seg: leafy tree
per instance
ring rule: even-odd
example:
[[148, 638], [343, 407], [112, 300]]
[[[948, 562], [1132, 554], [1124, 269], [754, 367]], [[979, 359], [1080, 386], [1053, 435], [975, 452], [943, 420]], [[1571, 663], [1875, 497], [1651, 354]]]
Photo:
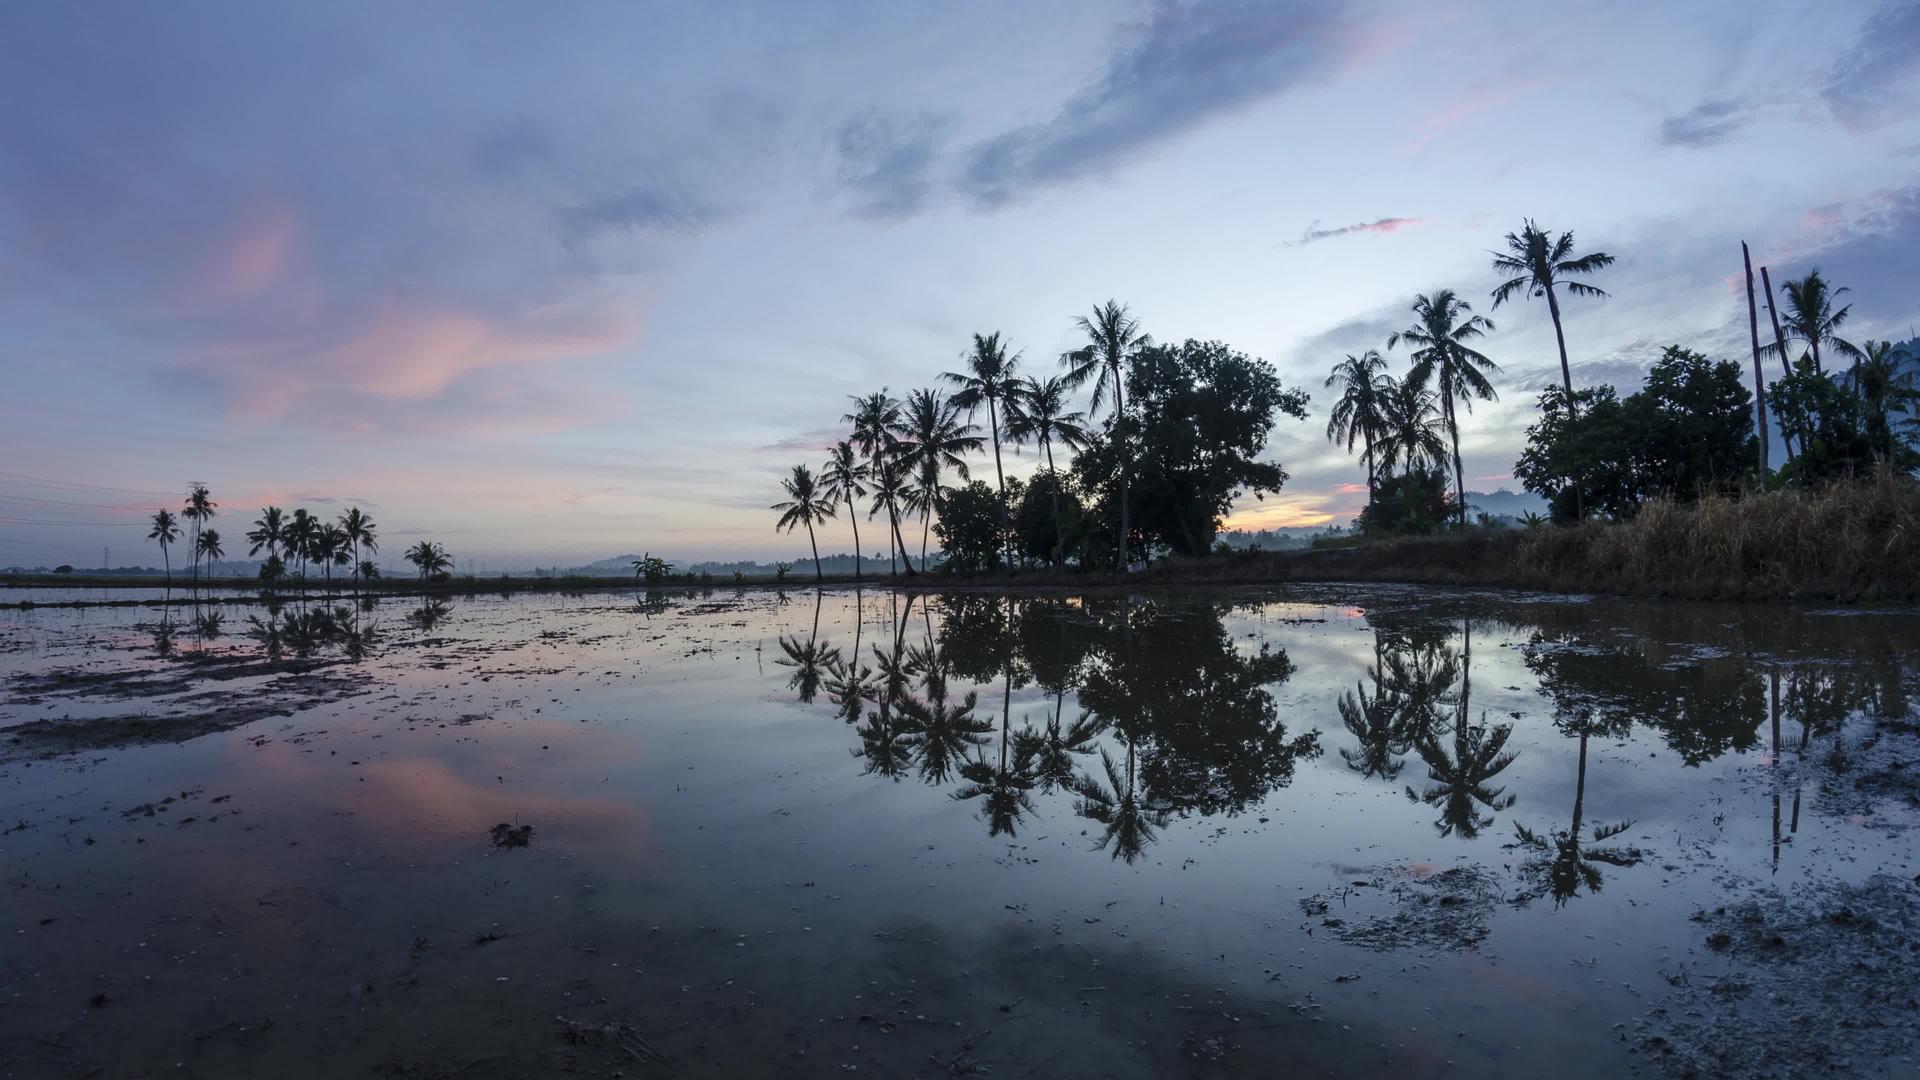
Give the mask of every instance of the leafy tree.
[[999, 564], [1004, 547], [1000, 526], [999, 501], [996, 492], [982, 481], [974, 480], [964, 486], [953, 489], [947, 494], [943, 511], [934, 527], [946, 557], [945, 568], [954, 571], [975, 571], [989, 569]]
[[1497, 396], [1487, 376], [1501, 370], [1493, 361], [1467, 344], [1495, 329], [1491, 321], [1471, 313], [1471, 305], [1457, 297], [1452, 290], [1442, 289], [1430, 295], [1418, 295], [1412, 307], [1417, 323], [1389, 336], [1389, 349], [1403, 342], [1413, 347], [1413, 366], [1406, 380], [1420, 389], [1434, 382], [1447, 432], [1451, 439], [1456, 488], [1456, 512], [1462, 526], [1465, 522], [1465, 493], [1455, 401], [1470, 407], [1473, 399], [1492, 400]]
[[1115, 553], [1116, 569], [1123, 569], [1127, 555], [1125, 538], [1132, 535], [1130, 519], [1130, 482], [1131, 464], [1122, 423], [1127, 417], [1123, 369], [1137, 352], [1153, 344], [1129, 309], [1111, 299], [1103, 305], [1096, 306], [1091, 317], [1077, 316], [1073, 325], [1087, 338], [1087, 344], [1060, 357], [1068, 386], [1077, 388], [1091, 381], [1094, 385], [1089, 413], [1097, 413], [1104, 403], [1110, 406], [1118, 482], [1119, 544]]
[[1517, 294], [1546, 298], [1555, 330], [1565, 394], [1574, 393], [1556, 288], [1563, 287], [1572, 295], [1605, 298], [1607, 294], [1596, 287], [1568, 279], [1568, 275], [1591, 274], [1612, 264], [1615, 257], [1603, 252], [1595, 252], [1577, 257], [1573, 255], [1573, 232], [1564, 232], [1556, 239], [1530, 219], [1525, 219], [1520, 234], [1508, 233], [1505, 238], [1506, 252], [1493, 252], [1493, 269], [1510, 277], [1492, 292], [1493, 309]]
[[1328, 389], [1339, 385], [1340, 391], [1329, 416], [1327, 438], [1334, 443], [1345, 442], [1347, 453], [1352, 453], [1356, 441], [1364, 442], [1369, 504], [1375, 496], [1377, 475], [1376, 441], [1386, 438], [1389, 426], [1390, 403], [1397, 388], [1396, 382], [1385, 372], [1386, 362], [1377, 350], [1369, 349], [1357, 357], [1350, 354], [1334, 365], [1324, 384]]
[[1806, 354], [1794, 364], [1790, 374], [1774, 383], [1773, 398], [1782, 433], [1791, 436], [1800, 446], [1800, 454], [1780, 472], [1785, 480], [1810, 483], [1846, 477], [1869, 469], [1875, 459], [1875, 448], [1864, 423], [1859, 399], [1840, 381], [1820, 371]]
[[790, 477], [783, 480], [782, 485], [789, 498], [770, 507], [782, 512], [775, 528], [791, 533], [795, 527], [804, 524], [808, 531], [816, 568], [816, 581], [823, 579], [814, 526], [816, 521], [823, 521], [833, 516], [835, 506], [821, 497], [814, 478], [807, 465], [794, 465]]
[[1066, 551], [1077, 548], [1088, 526], [1085, 507], [1067, 476], [1051, 472], [1035, 474], [1026, 487], [1015, 509], [1013, 526], [1016, 557], [1037, 561], [1059, 563]]
[[1438, 531], [1454, 516], [1447, 474], [1442, 466], [1422, 462], [1394, 474], [1389, 474], [1381, 480], [1376, 498], [1364, 508], [1358, 520], [1360, 529], [1370, 535], [1403, 535], [1426, 534]]
[[1915, 406], [1920, 404], [1920, 387], [1915, 386], [1915, 372], [1909, 368], [1918, 359], [1895, 347], [1889, 342], [1868, 340], [1849, 379], [1861, 408], [1863, 432], [1876, 457], [1897, 463], [1903, 468], [1913, 468], [1915, 455], [1912, 445], [1913, 430], [1920, 422], [1914, 415]]
[[[673, 571], [673, 566], [670, 562], [647, 553], [640, 560], [634, 560], [632, 564], [637, 578], [643, 578], [647, 584], [658, 584], [668, 579]], [[411, 552], [409, 558], [411, 562]]]
[[[1136, 351], [1129, 365], [1126, 390], [1134, 402], [1134, 415], [1115, 422], [1113, 440], [1095, 439], [1075, 464], [1084, 488], [1107, 498], [1132, 498], [1137, 535], [1125, 537], [1129, 546], [1141, 540], [1194, 556], [1210, 553], [1222, 519], [1239, 495], [1278, 493], [1288, 476], [1278, 464], [1259, 460], [1279, 414], [1305, 418], [1308, 398], [1303, 390], [1283, 387], [1272, 366], [1219, 343], [1188, 340], [1179, 345], [1152, 345]], [[1129, 438], [1138, 447], [1133, 491], [1113, 481], [1126, 470], [1115, 451]]]

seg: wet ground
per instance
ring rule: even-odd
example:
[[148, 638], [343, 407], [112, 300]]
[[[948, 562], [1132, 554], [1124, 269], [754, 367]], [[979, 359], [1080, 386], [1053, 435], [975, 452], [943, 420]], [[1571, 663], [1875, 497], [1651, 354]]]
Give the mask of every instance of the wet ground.
[[0, 1076], [952, 1076], [1913, 1076], [1917, 1073], [1920, 769], [1911, 697], [1920, 678], [1920, 614], [1626, 602], [1380, 587], [1317, 587], [1082, 597], [727, 590], [221, 605], [217, 615], [156, 607], [0, 610]]

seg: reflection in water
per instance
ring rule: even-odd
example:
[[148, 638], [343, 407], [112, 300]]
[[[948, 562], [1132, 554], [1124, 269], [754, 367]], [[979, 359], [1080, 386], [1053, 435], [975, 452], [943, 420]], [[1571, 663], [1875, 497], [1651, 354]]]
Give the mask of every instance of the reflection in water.
[[1458, 693], [1453, 695], [1454, 711], [1451, 721], [1451, 752], [1440, 736], [1437, 708], [1446, 691], [1429, 683], [1422, 687], [1421, 700], [1429, 704], [1414, 746], [1428, 767], [1429, 786], [1416, 795], [1411, 786], [1406, 787], [1407, 798], [1441, 808], [1435, 825], [1442, 835], [1472, 838], [1493, 821], [1492, 813], [1510, 808], [1517, 798], [1488, 783], [1515, 761], [1517, 754], [1502, 752], [1512, 732], [1511, 724], [1487, 725], [1484, 712], [1480, 724], [1468, 723], [1471, 706], [1471, 625], [1463, 622], [1458, 667], [1442, 659], [1435, 668], [1443, 672], [1458, 671]]
[[1631, 847], [1596, 846], [1628, 831], [1634, 824], [1632, 820], [1594, 826], [1590, 843], [1584, 842], [1581, 836], [1587, 773], [1589, 731], [1583, 727], [1579, 732], [1577, 779], [1570, 826], [1566, 829], [1538, 833], [1517, 822], [1515, 827], [1519, 845], [1543, 854], [1527, 861], [1525, 870], [1542, 879], [1559, 906], [1576, 895], [1583, 885], [1591, 893], [1599, 893], [1602, 887], [1602, 876], [1596, 864], [1602, 863], [1620, 867], [1634, 866], [1642, 859], [1643, 853]]
[[[1172, 816], [1235, 814], [1291, 781], [1296, 760], [1320, 753], [1316, 732], [1291, 736], [1280, 722], [1271, 689], [1291, 677], [1294, 666], [1283, 651], [1264, 646], [1250, 653], [1237, 648], [1223, 624], [1227, 605], [1169, 606], [1130, 600], [1079, 600], [965, 595], [939, 598], [939, 622], [924, 601], [917, 627], [913, 617], [914, 596], [890, 616], [890, 643], [871, 646], [871, 667], [821, 640], [784, 645], [797, 670], [809, 655], [824, 669], [819, 684], [842, 718], [855, 724], [865, 771], [898, 779], [910, 770], [931, 785], [963, 780], [954, 797], [979, 804], [991, 835], [1012, 834], [1033, 806], [1031, 792], [1071, 790], [1079, 813], [1107, 826], [1096, 847], [1132, 862]], [[1013, 717], [1014, 694], [1030, 685], [1041, 689], [1046, 704], [1041, 720]], [[999, 689], [999, 720], [979, 714], [979, 691], [950, 689], [955, 681]], [[788, 685], [802, 702], [812, 701], [814, 687], [799, 678]], [[1081, 768], [1098, 751], [1106, 779]], [[921, 640], [908, 645], [909, 626]], [[1078, 705], [1069, 721], [1069, 696]]]

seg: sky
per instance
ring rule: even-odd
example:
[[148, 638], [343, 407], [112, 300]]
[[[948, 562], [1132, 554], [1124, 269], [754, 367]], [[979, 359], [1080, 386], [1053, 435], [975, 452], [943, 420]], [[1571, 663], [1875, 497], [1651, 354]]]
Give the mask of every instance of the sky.
[[[440, 541], [466, 566], [568, 565], [642, 549], [675, 559], [795, 556], [806, 540], [774, 533], [779, 477], [842, 435], [848, 395], [932, 386], [978, 332], [1001, 331], [1042, 375], [1075, 343], [1072, 318], [1114, 297], [1159, 340], [1217, 339], [1265, 360], [1315, 396], [1309, 421], [1280, 420], [1269, 451], [1292, 475], [1281, 495], [1237, 506], [1230, 524], [1252, 528], [1350, 520], [1365, 494], [1361, 464], [1325, 439], [1326, 370], [1408, 324], [1414, 294], [1450, 286], [1492, 318], [1499, 402], [1477, 404], [1461, 431], [1469, 488], [1508, 486], [1538, 390], [1559, 372], [1545, 305], [1521, 300], [1491, 311], [1489, 252], [1527, 216], [1619, 260], [1595, 280], [1611, 297], [1562, 303], [1576, 382], [1630, 385], [1670, 342], [1739, 361], [1748, 355], [1741, 240], [1777, 282], [1815, 267], [1851, 290], [1853, 338], [1909, 338], [1920, 319], [1920, 0], [1805, 3], [998, 3], [107, 3], [0, 6], [0, 565], [160, 562], [141, 521], [197, 480], [212, 487], [230, 557], [259, 506], [364, 507], [380, 523], [385, 563], [420, 536]], [[836, 522], [821, 550], [852, 550]]]

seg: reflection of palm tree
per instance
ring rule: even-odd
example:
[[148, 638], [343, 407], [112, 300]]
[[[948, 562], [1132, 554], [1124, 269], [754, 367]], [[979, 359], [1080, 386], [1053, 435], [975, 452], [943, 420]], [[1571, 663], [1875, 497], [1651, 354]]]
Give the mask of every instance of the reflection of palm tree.
[[445, 600], [433, 599], [426, 602], [409, 614], [408, 620], [411, 625], [423, 632], [431, 631], [451, 615], [451, 608]]
[[1486, 726], [1484, 712], [1481, 725], [1466, 724], [1464, 714], [1455, 721], [1452, 754], [1439, 739], [1429, 736], [1416, 747], [1429, 769], [1429, 779], [1435, 782], [1416, 797], [1410, 785], [1406, 790], [1409, 798], [1442, 808], [1436, 826], [1443, 836], [1456, 833], [1469, 839], [1494, 820], [1490, 814], [1482, 814], [1479, 806], [1495, 812], [1512, 807], [1518, 796], [1504, 795], [1504, 788], [1489, 787], [1487, 782], [1511, 764], [1518, 754], [1501, 752], [1511, 733], [1511, 725]]
[[[1542, 852], [1552, 852], [1551, 857], [1530, 859], [1526, 867], [1530, 872], [1544, 876], [1558, 907], [1574, 896], [1583, 884], [1590, 893], [1601, 892], [1602, 876], [1595, 862], [1623, 867], [1637, 864], [1643, 856], [1639, 849], [1595, 846], [1583, 847], [1581, 836], [1589, 732], [1582, 728], [1579, 739], [1577, 783], [1570, 827], [1566, 830], [1537, 833], [1516, 822], [1515, 827], [1519, 844]], [[1592, 843], [1597, 844], [1630, 830], [1633, 821], [1626, 820], [1614, 824], [1597, 826], [1592, 830]]]
[[838, 650], [827, 644], [818, 641], [818, 622], [823, 594], [816, 590], [816, 604], [810, 637], [803, 645], [796, 636], [781, 635], [778, 641], [785, 657], [775, 660], [776, 664], [794, 669], [787, 688], [796, 690], [799, 701], [804, 704], [811, 704], [820, 689], [825, 671], [839, 659]]
[[1080, 797], [1074, 808], [1076, 814], [1101, 823], [1105, 828], [1092, 850], [1111, 850], [1111, 856], [1133, 863], [1169, 820], [1171, 812], [1136, 787], [1135, 750], [1133, 740], [1127, 737], [1124, 773], [1104, 747], [1100, 753], [1107, 782], [1104, 788], [1096, 777], [1084, 774], [1073, 782], [1073, 789]]
[[1022, 744], [1012, 738], [1010, 728], [1010, 697], [1013, 672], [1010, 664], [1006, 671], [998, 766], [979, 755], [961, 767], [961, 774], [969, 783], [956, 790], [953, 796], [961, 801], [983, 796], [991, 836], [1014, 835], [1021, 816], [1036, 811], [1029, 793], [1038, 783], [1033, 760]]
[[1354, 690], [1343, 693], [1336, 706], [1345, 726], [1359, 741], [1359, 750], [1340, 749], [1339, 753], [1350, 769], [1364, 776], [1375, 776], [1391, 781], [1397, 777], [1404, 765], [1397, 755], [1404, 754], [1411, 746], [1402, 718], [1401, 702], [1385, 680], [1377, 662], [1369, 671], [1375, 686], [1374, 694], [1369, 698], [1364, 683], [1357, 683]]
[[921, 698], [908, 694], [900, 696], [893, 704], [903, 727], [911, 733], [908, 738], [922, 779], [930, 783], [946, 783], [970, 749], [987, 743], [986, 733], [992, 730], [991, 722], [973, 715], [978, 696], [970, 690], [958, 703], [949, 702], [945, 694], [944, 679], [929, 682], [929, 696]]
[[1082, 711], [1077, 719], [1063, 729], [1057, 704], [1056, 713], [1048, 719], [1044, 729], [1037, 729], [1029, 725], [1014, 735], [1017, 751], [1033, 762], [1034, 775], [1042, 790], [1050, 792], [1058, 787], [1071, 787], [1077, 772], [1075, 757], [1091, 754], [1096, 747], [1094, 741], [1105, 728], [1105, 723], [1086, 711]]
[[161, 623], [152, 628], [153, 638], [153, 649], [156, 656], [164, 658], [173, 655], [175, 650], [174, 643], [174, 632], [167, 610], [163, 609]]

